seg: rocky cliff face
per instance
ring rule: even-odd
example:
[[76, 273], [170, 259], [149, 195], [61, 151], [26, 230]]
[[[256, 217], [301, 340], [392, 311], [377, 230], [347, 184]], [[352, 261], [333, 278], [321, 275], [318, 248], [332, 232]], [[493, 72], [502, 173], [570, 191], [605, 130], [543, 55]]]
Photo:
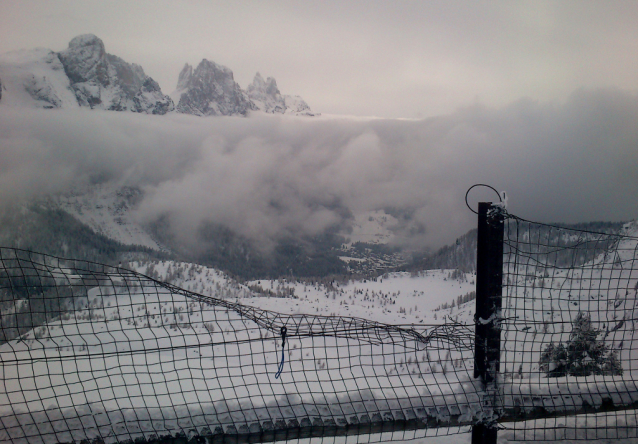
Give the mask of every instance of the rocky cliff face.
[[311, 109], [303, 99], [299, 96], [281, 95], [274, 78], [268, 77], [265, 81], [258, 71], [255, 76], [252, 84], [247, 87], [247, 94], [250, 100], [255, 104], [256, 108], [264, 112], [269, 113], [304, 115], [313, 116]]
[[97, 37], [91, 34], [78, 36], [70, 41], [68, 49], [59, 53], [59, 58], [80, 106], [86, 106], [91, 108], [121, 111], [127, 110], [137, 112], [153, 114], [164, 114], [174, 109], [174, 105], [170, 97], [163, 94], [158, 84], [151, 78], [147, 76], [141, 66], [134, 64], [129, 64], [119, 57], [106, 53], [103, 42]]
[[200, 116], [235, 115], [247, 115], [248, 111], [255, 109], [254, 105], [248, 98], [246, 94], [234, 80], [233, 72], [228, 68], [211, 61], [203, 59], [194, 71], [188, 63], [182, 70], [178, 82], [178, 90], [173, 95], [179, 95], [179, 101], [176, 108], [178, 112]]

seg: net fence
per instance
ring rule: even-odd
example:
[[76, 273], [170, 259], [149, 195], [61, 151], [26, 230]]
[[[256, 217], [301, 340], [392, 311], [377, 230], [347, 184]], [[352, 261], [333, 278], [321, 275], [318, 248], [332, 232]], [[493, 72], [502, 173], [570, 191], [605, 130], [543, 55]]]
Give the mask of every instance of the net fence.
[[638, 322], [638, 224], [626, 224], [620, 233], [601, 233], [564, 228], [536, 223], [509, 216], [504, 225], [503, 293], [500, 397], [502, 410], [500, 421], [507, 431], [499, 433], [513, 441], [541, 441], [611, 439], [621, 438], [638, 440], [638, 334], [636, 330]]
[[496, 318], [500, 332], [500, 374], [488, 393], [474, 372], [475, 319], [448, 319], [437, 325], [389, 325], [355, 317], [275, 313], [218, 296], [197, 294], [125, 269], [90, 262], [65, 259], [12, 248], [0, 248], [0, 443], [245, 443], [283, 441], [384, 442], [463, 433], [478, 424], [500, 427], [499, 437], [506, 442], [613, 439], [638, 440], [638, 344], [635, 330], [638, 306], [638, 224], [627, 224], [621, 233], [599, 233], [540, 224], [506, 215], [504, 225], [502, 299]]
[[482, 407], [479, 387], [470, 376], [473, 339], [472, 328], [451, 322], [435, 326], [393, 326], [356, 318], [335, 316], [285, 315], [187, 291], [125, 269], [82, 261], [70, 260], [3, 247], [0, 251], [0, 301], [2, 313], [0, 335], [0, 441], [13, 443], [206, 442], [261, 442], [304, 439], [376, 442], [461, 432], [471, 424], [493, 417], [493, 410]]

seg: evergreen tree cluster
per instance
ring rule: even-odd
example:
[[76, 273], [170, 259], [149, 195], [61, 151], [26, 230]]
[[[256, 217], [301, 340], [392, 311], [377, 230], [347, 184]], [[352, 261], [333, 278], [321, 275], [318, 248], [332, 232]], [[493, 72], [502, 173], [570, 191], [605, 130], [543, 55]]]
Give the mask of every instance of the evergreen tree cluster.
[[436, 311], [445, 310], [453, 308], [469, 302], [476, 299], [476, 293], [474, 290], [463, 295], [460, 295], [454, 300], [450, 303], [444, 303], [440, 305], [433, 310]]
[[[28, 259], [22, 261], [18, 258], [2, 257], [3, 268], [0, 268], [0, 344], [16, 338], [35, 328], [61, 316], [65, 312], [76, 304], [86, 302], [86, 288], [81, 285], [58, 285], [55, 278], [51, 272], [41, 267], [36, 268]], [[46, 262], [46, 257], [33, 255], [30, 257], [39, 260], [41, 264]]]
[[548, 377], [580, 376], [601, 375], [623, 375], [623, 370], [617, 352], [602, 340], [597, 339], [603, 331], [594, 327], [589, 314], [579, 312], [573, 323], [572, 331], [569, 340], [566, 344], [561, 343], [557, 344], [553, 342], [547, 345], [543, 351], [539, 362], [541, 371], [545, 372]]

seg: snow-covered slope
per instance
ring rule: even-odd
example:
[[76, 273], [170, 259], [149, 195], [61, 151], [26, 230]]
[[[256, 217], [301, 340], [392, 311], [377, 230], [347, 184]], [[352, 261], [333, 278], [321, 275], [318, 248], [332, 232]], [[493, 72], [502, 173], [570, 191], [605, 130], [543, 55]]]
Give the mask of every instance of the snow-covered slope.
[[135, 218], [132, 211], [142, 196], [142, 191], [136, 188], [126, 187], [120, 187], [110, 183], [98, 184], [50, 197], [48, 204], [67, 212], [85, 224], [98, 233], [126, 245], [139, 245], [158, 250], [165, 250]]
[[[506, 281], [503, 317], [509, 320], [504, 324], [501, 388], [504, 406], [527, 405], [533, 402], [551, 412], [577, 408], [581, 405], [599, 406], [603, 399], [598, 393], [607, 394], [615, 404], [638, 400], [637, 373], [638, 271], [635, 264], [638, 245], [638, 223], [625, 224], [621, 234], [629, 236], [613, 247], [618, 254], [610, 255], [603, 252], [590, 261], [571, 269], [539, 267], [526, 265]], [[242, 298], [240, 303], [291, 314], [348, 315], [394, 324], [440, 324], [451, 320], [462, 325], [472, 326], [474, 322], [474, 301], [465, 302], [473, 296], [475, 275], [451, 270], [434, 270], [420, 273], [392, 273], [373, 280], [338, 282], [254, 281], [247, 284], [256, 294]], [[593, 323], [603, 332], [597, 338], [617, 353], [623, 368], [623, 375], [547, 378], [539, 368], [540, 353], [550, 342], [563, 343], [569, 340], [574, 321], [579, 313], [588, 313]], [[521, 422], [513, 430], [500, 433], [503, 442], [513, 441], [532, 442], [542, 436], [566, 441], [587, 439], [599, 443], [600, 429], [609, 427], [608, 432], [617, 437], [617, 442], [633, 443], [636, 438], [635, 412], [627, 411], [611, 418], [603, 414]], [[453, 357], [454, 364], [472, 368], [472, 356], [460, 354]]]
[[191, 263], [163, 260], [165, 261], [136, 261], [126, 264], [128, 268], [151, 278], [156, 279], [199, 294], [224, 299], [241, 299], [259, 297], [257, 293], [246, 285], [240, 283], [221, 271], [216, 269]]
[[2, 94], [0, 102], [3, 106], [21, 107], [30, 106], [41, 108], [78, 108], [78, 103], [62, 64], [56, 53], [44, 48], [39, 48], [34, 50], [22, 51], [16, 51], [0, 55], [0, 79], [2, 79]]
[[[20, 381], [20, 390], [13, 390], [10, 382], [0, 388], [0, 405], [13, 405], [14, 411], [2, 412], [3, 439], [15, 442], [50, 442], [21, 438], [26, 433], [40, 438], [54, 421], [59, 439], [82, 439], [90, 433], [126, 438], [178, 430], [199, 432], [205, 424], [241, 423], [246, 429], [276, 415], [342, 418], [347, 405], [346, 424], [366, 408], [397, 413], [422, 402], [444, 419], [455, 406], [473, 416], [478, 388], [472, 382], [472, 347], [420, 348], [403, 356], [393, 354], [398, 343], [391, 340], [358, 345], [353, 337], [369, 328], [368, 322], [410, 325], [412, 329], [427, 331], [432, 325], [449, 324], [466, 340], [472, 338], [473, 302], [453, 304], [473, 291], [475, 276], [452, 270], [388, 274], [376, 279], [338, 282], [256, 281], [241, 285], [218, 271], [197, 265], [164, 261], [125, 264], [144, 274], [229, 303], [218, 308], [167, 289], [142, 288], [130, 297], [127, 284], [111, 279], [123, 293], [98, 286], [89, 290], [86, 303], [73, 317], [54, 320], [0, 346], [5, 381]], [[502, 402], [506, 405], [541, 406], [550, 413], [585, 405], [599, 407], [604, 400], [593, 392], [603, 390], [617, 403], [638, 401], [636, 327], [638, 276], [634, 262], [638, 240], [626, 237], [617, 248], [617, 258], [602, 254], [583, 266], [568, 270], [529, 269], [507, 281], [504, 311]], [[537, 368], [542, 345], [568, 338], [573, 320], [580, 311], [591, 312], [592, 320], [610, 325], [602, 340], [620, 352], [625, 374], [582, 377], [544, 378]], [[499, 433], [503, 441], [531, 442], [543, 436], [565, 441], [601, 436], [601, 427], [608, 427], [618, 443], [633, 443], [637, 437], [635, 412], [627, 411], [610, 420], [603, 414], [557, 420], [536, 420], [516, 424], [517, 435], [510, 429]], [[321, 334], [294, 337], [294, 323], [310, 319], [320, 330], [330, 315], [353, 317], [363, 328], [353, 328], [346, 339]], [[274, 376], [281, 355], [276, 327], [260, 337], [261, 327], [287, 319], [291, 330], [281, 385]], [[271, 318], [249, 315], [250, 307], [282, 313]], [[632, 290], [620, 293], [603, 290], [601, 281]], [[259, 396], [253, 399], [245, 381], [260, 387]], [[623, 233], [638, 235], [638, 224], [629, 224]], [[239, 409], [229, 399], [252, 399]], [[398, 395], [406, 384], [418, 392]], [[15, 409], [36, 412], [32, 415], [15, 415]], [[449, 438], [469, 443], [468, 434]], [[445, 414], [430, 402], [445, 404]], [[245, 307], [238, 311], [230, 306], [237, 301]], [[12, 314], [23, 300], [8, 307]], [[380, 401], [381, 387], [389, 388]], [[325, 397], [334, 391], [348, 394]], [[39, 399], [48, 399], [50, 405], [43, 406]], [[337, 381], [356, 381], [356, 386]], [[299, 387], [309, 387], [299, 395]]]
[[[298, 421], [308, 415], [327, 424], [339, 424], [391, 415], [413, 415], [417, 404], [429, 407], [422, 415], [445, 414], [433, 401], [442, 398], [461, 405], [468, 419], [482, 411], [468, 374], [442, 374], [439, 366], [425, 363], [426, 353], [420, 350], [418, 362], [411, 357], [388, 367], [387, 355], [394, 353], [401, 336], [395, 329], [378, 331], [386, 340], [357, 344], [347, 337], [325, 337], [317, 344], [313, 334], [296, 337], [289, 317], [235, 305], [232, 300], [286, 303], [297, 299], [259, 296], [213, 270], [186, 264], [164, 263], [130, 263], [150, 275], [164, 274], [176, 282], [211, 291], [221, 302], [194, 299], [167, 288], [144, 282], [137, 286], [132, 278], [111, 276], [101, 285], [89, 289], [85, 301], [79, 299], [75, 313], [68, 313], [0, 346], [4, 384], [0, 389], [0, 406], [12, 406], [11, 413], [0, 408], [0, 440], [29, 443], [80, 440], [101, 435], [109, 441], [182, 431], [204, 433], [204, 425], [211, 430], [218, 426], [228, 433], [244, 433], [269, 427], [280, 418]], [[291, 329], [285, 368], [279, 385], [276, 369], [280, 360], [278, 333], [282, 321]], [[308, 315], [295, 319], [318, 334], [326, 317]], [[353, 365], [339, 361], [338, 355], [347, 349], [363, 364]], [[362, 332], [376, 328], [374, 321], [352, 320], [352, 328], [362, 325]], [[340, 379], [357, 380], [357, 389], [346, 395]], [[404, 384], [415, 389], [407, 391], [385, 390], [393, 384]], [[459, 383], [468, 387], [465, 393], [452, 391]], [[410, 372], [421, 366], [424, 372], [421, 378]], [[300, 386], [309, 387], [302, 394], [294, 391]], [[11, 388], [20, 377], [20, 390]], [[68, 276], [75, 283], [81, 276]], [[21, 394], [26, 391], [32, 394], [27, 399]], [[16, 415], [17, 410], [34, 413]], [[44, 407], [41, 398], [48, 398]]]
[[279, 281], [262, 280], [249, 282], [248, 286], [254, 290], [284, 295], [291, 294], [297, 298], [293, 303], [283, 305], [274, 298], [254, 298], [243, 302], [265, 309], [281, 311], [288, 313], [305, 313], [327, 315], [343, 315], [361, 317], [391, 324], [438, 324], [444, 322], [444, 315], [450, 312], [435, 312], [436, 308], [474, 291], [474, 275], [461, 273], [452, 278], [453, 270], [430, 270], [413, 274], [402, 272], [390, 273], [374, 279], [352, 280], [343, 283], [333, 282], [327, 284], [278, 280]]
[[[638, 401], [637, 368], [638, 271], [635, 264], [638, 245], [638, 223], [626, 224], [621, 233], [628, 236], [615, 246], [618, 255], [611, 256], [601, 253], [592, 260], [572, 269], [549, 269], [524, 266], [506, 285], [503, 316], [510, 320], [504, 324], [501, 389], [503, 405], [507, 407], [531, 405], [540, 406], [549, 412], [577, 409], [581, 406], [600, 406], [604, 393], [616, 404]], [[247, 285], [258, 294], [248, 295], [240, 303], [291, 314], [347, 315], [396, 324], [438, 324], [453, 321], [461, 325], [473, 326], [475, 301], [463, 302], [473, 297], [475, 275], [449, 270], [433, 270], [419, 273], [392, 273], [373, 280], [339, 282], [255, 281]], [[604, 331], [597, 338], [617, 352], [623, 367], [623, 375], [546, 378], [539, 368], [540, 353], [548, 344], [568, 341], [576, 317], [580, 312], [589, 314], [593, 323]], [[635, 411], [629, 410], [612, 416], [602, 413], [555, 419], [539, 419], [510, 424], [509, 429], [499, 433], [501, 442], [536, 442], [539, 438], [572, 442], [604, 443], [600, 436], [615, 437], [614, 442], [632, 444], [638, 439]], [[450, 356], [449, 368], [473, 368], [472, 355], [453, 352]], [[467, 434], [453, 438], [459, 442], [470, 442]]]
[[454, 270], [430, 270], [417, 273], [394, 272], [372, 279], [322, 282], [280, 279], [276, 280], [253, 280], [240, 285], [220, 271], [196, 264], [168, 261], [144, 261], [127, 264], [131, 269], [154, 278], [203, 295], [237, 299], [243, 304], [288, 314], [303, 313], [319, 315], [339, 315], [360, 317], [390, 324], [442, 324], [450, 314], [461, 322], [470, 322], [471, 304], [455, 309], [441, 309], [441, 306], [456, 304], [457, 300], [473, 292], [475, 287], [475, 275]]

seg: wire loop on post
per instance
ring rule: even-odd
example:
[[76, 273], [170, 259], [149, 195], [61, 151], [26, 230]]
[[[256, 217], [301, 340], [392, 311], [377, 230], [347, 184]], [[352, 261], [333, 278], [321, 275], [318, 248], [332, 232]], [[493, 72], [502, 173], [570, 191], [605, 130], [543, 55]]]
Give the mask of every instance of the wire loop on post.
[[484, 187], [488, 188], [492, 190], [496, 193], [499, 198], [499, 202], [503, 202], [503, 200], [500, 193], [493, 187], [489, 185], [483, 184], [475, 184], [468, 189], [465, 196], [465, 201], [466, 205], [473, 213], [478, 214], [478, 212], [471, 208], [468, 202], [468, 196], [471, 190], [477, 187]]

